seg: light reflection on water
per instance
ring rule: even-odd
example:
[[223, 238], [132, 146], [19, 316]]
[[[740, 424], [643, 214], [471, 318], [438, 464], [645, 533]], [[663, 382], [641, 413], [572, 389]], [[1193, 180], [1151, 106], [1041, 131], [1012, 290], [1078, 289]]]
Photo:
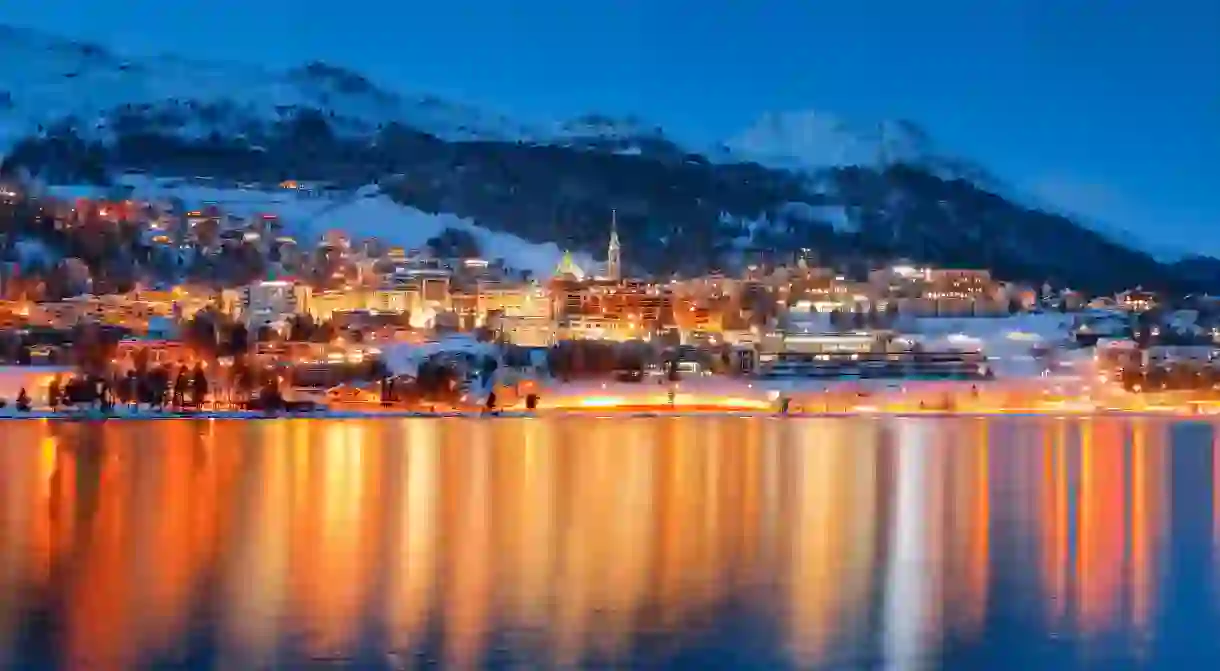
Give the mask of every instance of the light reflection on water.
[[226, 421], [71, 424], [29, 421], [0, 424], [0, 667], [118, 669], [155, 665], [232, 669], [305, 666], [314, 661], [369, 668], [421, 666], [799, 668], [868, 666], [1014, 668], [1220, 663], [1216, 579], [1220, 492], [1216, 433], [1210, 425], [1122, 419], [864, 419], [664, 418], [607, 420], [573, 418], [552, 420]]

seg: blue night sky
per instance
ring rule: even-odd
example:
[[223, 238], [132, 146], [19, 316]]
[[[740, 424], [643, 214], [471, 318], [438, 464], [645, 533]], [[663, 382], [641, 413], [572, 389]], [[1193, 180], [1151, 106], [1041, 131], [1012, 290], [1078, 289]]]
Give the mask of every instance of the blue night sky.
[[4, 3], [0, 20], [100, 42], [129, 53], [189, 52], [198, 57], [288, 66], [316, 58], [358, 69], [385, 86], [446, 96], [530, 119], [564, 117], [590, 111], [641, 115], [686, 140], [708, 142], [733, 136], [764, 111], [816, 109], [863, 122], [906, 117], [925, 126], [943, 149], [978, 160], [1019, 188], [1177, 248], [1220, 254], [1220, 3], [1216, 0], [857, 0], [684, 0], [445, 0], [339, 2], [316, 0], [124, 0], [120, 3], [40, 0]]

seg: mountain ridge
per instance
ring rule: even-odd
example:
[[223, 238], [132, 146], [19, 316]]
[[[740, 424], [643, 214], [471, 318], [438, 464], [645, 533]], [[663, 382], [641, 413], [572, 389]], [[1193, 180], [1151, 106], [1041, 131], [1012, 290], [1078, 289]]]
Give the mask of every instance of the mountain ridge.
[[6, 104], [0, 108], [0, 125], [16, 126], [17, 136], [74, 117], [80, 125], [104, 131], [106, 117], [131, 107], [171, 109], [191, 105], [204, 108], [227, 103], [236, 122], [275, 119], [294, 108], [326, 109], [338, 122], [338, 128], [367, 133], [389, 123], [405, 124], [447, 140], [490, 140], [559, 143], [591, 136], [623, 139], [636, 135], [656, 140], [662, 133], [634, 117], [618, 119], [592, 113], [561, 121], [519, 122], [504, 115], [429, 94], [406, 94], [389, 90], [350, 68], [315, 60], [282, 71], [249, 64], [192, 59], [169, 53], [152, 58], [125, 57], [102, 45], [63, 38], [38, 31], [0, 24], [0, 59], [23, 66], [0, 71], [0, 91], [6, 93]]
[[128, 169], [159, 175], [205, 175], [227, 180], [275, 183], [283, 179], [311, 179], [353, 186], [381, 181], [398, 201], [424, 211], [466, 217], [486, 227], [587, 252], [600, 252], [608, 233], [610, 210], [617, 210], [626, 246], [636, 241], [636, 270], [655, 272], [729, 269], [759, 260], [783, 261], [802, 248], [817, 248], [828, 264], [858, 266], [898, 256], [945, 264], [987, 266], [1007, 278], [1110, 290], [1137, 284], [1193, 289], [1211, 284], [1196, 271], [1181, 274], [1146, 253], [1058, 213], [1042, 211], [1017, 197], [979, 165], [941, 154], [924, 130], [910, 121], [881, 122], [873, 134], [821, 113], [776, 113], [718, 150], [689, 148], [643, 120], [591, 114], [560, 122], [526, 124], [432, 96], [388, 92], [356, 71], [317, 61], [281, 72], [168, 57], [151, 62], [123, 58], [101, 47], [34, 36], [6, 46], [11, 62], [27, 64], [0, 74], [0, 127], [9, 121], [11, 146], [5, 169], [25, 168], [56, 183], [103, 181]]

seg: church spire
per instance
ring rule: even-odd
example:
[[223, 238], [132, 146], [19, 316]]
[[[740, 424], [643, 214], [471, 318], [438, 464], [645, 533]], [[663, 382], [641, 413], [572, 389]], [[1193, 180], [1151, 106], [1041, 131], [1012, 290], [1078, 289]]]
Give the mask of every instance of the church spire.
[[608, 247], [606, 274], [608, 279], [616, 281], [621, 280], [621, 247], [617, 231], [617, 214], [616, 210], [612, 209], [612, 215], [611, 230]]

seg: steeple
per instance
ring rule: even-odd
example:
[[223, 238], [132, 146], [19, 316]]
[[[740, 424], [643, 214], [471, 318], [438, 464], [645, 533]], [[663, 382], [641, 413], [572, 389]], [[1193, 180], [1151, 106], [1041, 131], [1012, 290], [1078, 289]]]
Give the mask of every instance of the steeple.
[[621, 280], [621, 248], [617, 230], [617, 215], [616, 210], [612, 210], [612, 215], [611, 230], [608, 247], [606, 274], [607, 278], [614, 281]]

